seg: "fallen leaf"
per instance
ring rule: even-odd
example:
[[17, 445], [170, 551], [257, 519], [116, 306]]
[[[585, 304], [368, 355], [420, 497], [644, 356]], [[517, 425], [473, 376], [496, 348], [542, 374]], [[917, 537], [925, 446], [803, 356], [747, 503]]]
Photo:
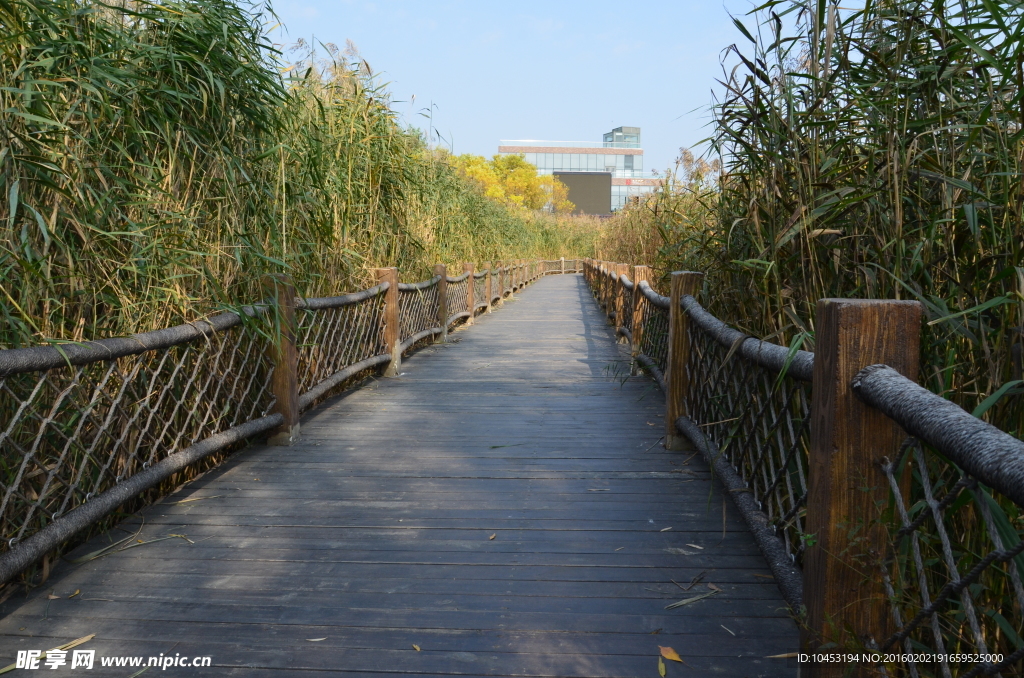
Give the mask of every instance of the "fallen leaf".
[[794, 658], [798, 657], [798, 653], [794, 652], [790, 652], [792, 653], [787, 653], [769, 656], [764, 658], [775, 658], [779, 659], [788, 658]]
[[736, 634], [729, 629], [723, 625], [720, 625], [720, 626], [731, 634], [731, 635], [736, 636]]
[[685, 544], [693, 548], [696, 548], [703, 551], [704, 547], [694, 544], [690, 543]]
[[703, 599], [716, 595], [717, 591], [711, 591], [711, 592], [678, 601], [665, 607], [666, 610], [674, 609], [691, 604]]
[[610, 488], [590, 488], [592, 489], [588, 489], [588, 491], [592, 492], [609, 491], [610, 491]]
[[47, 597], [48, 600], [55, 600], [60, 599], [60, 596], [49, 594]]
[[420, 646], [413, 644], [412, 647], [418, 652], [422, 651], [421, 650]]
[[653, 426], [656, 425], [652, 422], [646, 422], [648, 426]]
[[682, 660], [676, 651], [672, 647], [667, 647], [659, 646], [660, 651], [662, 657], [673, 661], [682, 662]]
[[490, 534], [489, 540], [494, 540], [496, 537], [496, 533], [491, 535]]
[[181, 504], [209, 499], [216, 498], [223, 496], [224, 495], [212, 495], [214, 496], [196, 497], [182, 500], [170, 503], [177, 504]]
[[709, 582], [707, 585], [708, 588], [716, 592], [720, 592], [723, 590], [714, 584]]
[[661, 529], [660, 532], [663, 532], [672, 530], [672, 527], [668, 527]]
[[659, 655], [658, 662], [658, 669], [659, 675], [663, 678], [665, 678], [666, 674], [666, 667], [662, 658]]
[[625, 548], [626, 547], [620, 547], [614, 550], [616, 551], [616, 552], [621, 550]]
[[659, 634], [662, 630], [662, 628], [659, 628], [652, 632], [651, 631], [651, 635], [655, 635]]
[[311, 642], [318, 642], [328, 639], [325, 637], [320, 638], [306, 639], [306, 641]]
[[72, 594], [69, 597], [69, 599], [74, 597], [80, 594], [81, 593], [80, 589], [76, 589], [76, 591]]

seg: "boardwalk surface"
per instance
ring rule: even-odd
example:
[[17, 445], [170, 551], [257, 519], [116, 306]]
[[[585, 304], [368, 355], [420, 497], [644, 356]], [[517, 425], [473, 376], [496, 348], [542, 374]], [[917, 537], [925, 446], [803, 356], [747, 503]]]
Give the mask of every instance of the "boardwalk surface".
[[[434, 675], [491, 676], [658, 676], [658, 646], [672, 646], [687, 663], [667, 662], [670, 676], [795, 676], [792, 661], [764, 657], [796, 650], [797, 633], [762, 558], [738, 517], [700, 460], [661, 448], [663, 395], [646, 378], [627, 378], [628, 367], [579, 276], [549, 276], [470, 328], [453, 334], [451, 344], [422, 350], [405, 363], [401, 378], [383, 380], [334, 400], [304, 418], [302, 444], [291, 448], [253, 448], [141, 514], [144, 521], [121, 526], [145, 540], [185, 534], [80, 565], [61, 565], [43, 590], [9, 600], [0, 611], [0, 654], [13, 658], [17, 650], [45, 649], [91, 633], [97, 636], [85, 646], [101, 656], [209, 655], [213, 668], [148, 669], [149, 676]], [[720, 593], [674, 610], [664, 608], [674, 601], [715, 591]], [[100, 667], [90, 675], [131, 676], [139, 669]], [[76, 555], [95, 550], [112, 538], [106, 535], [77, 550]]]

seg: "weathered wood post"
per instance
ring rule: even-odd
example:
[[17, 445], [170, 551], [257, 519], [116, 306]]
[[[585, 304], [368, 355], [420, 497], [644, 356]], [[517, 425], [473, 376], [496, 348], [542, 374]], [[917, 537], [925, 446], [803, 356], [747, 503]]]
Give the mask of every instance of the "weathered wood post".
[[611, 313], [615, 308], [615, 286], [611, 279], [611, 263], [607, 261], [603, 261], [603, 287], [604, 293], [601, 298], [604, 304], [604, 314], [607, 320], [611, 321]]
[[295, 307], [296, 291], [291, 278], [286, 275], [266, 275], [263, 280], [264, 287], [273, 299], [273, 317], [275, 338], [270, 347], [270, 356], [274, 365], [271, 381], [271, 390], [276, 402], [272, 412], [283, 415], [284, 422], [269, 434], [268, 444], [276, 446], [289, 446], [298, 441], [300, 434], [298, 399], [298, 354], [296, 346], [296, 318]]
[[560, 261], [560, 272], [563, 276], [565, 273], [565, 258], [561, 256]]
[[484, 290], [486, 305], [485, 313], [492, 313], [492, 306], [493, 292], [492, 288], [493, 278], [493, 266], [492, 262], [487, 262], [483, 264], [486, 267], [485, 272], [485, 281]]
[[640, 281], [649, 281], [651, 274], [651, 268], [647, 266], [633, 266], [634, 293], [631, 301], [632, 323], [632, 334], [631, 353], [633, 358], [631, 373], [635, 377], [642, 372], [636, 357], [642, 353], [641, 346], [643, 338], [645, 319], [645, 309], [644, 298], [640, 288]]
[[615, 319], [616, 337], [617, 343], [626, 343], [628, 341], [624, 335], [620, 334], [619, 329], [625, 327], [625, 315], [627, 311], [626, 300], [626, 291], [622, 281], [622, 276], [628, 277], [628, 272], [629, 266], [623, 263], [615, 264], [617, 274], [620, 278], [615, 286], [615, 311], [616, 315]]
[[[922, 306], [915, 301], [824, 299], [817, 303], [816, 320], [817, 331], [813, 378], [806, 531], [807, 548], [803, 565], [807, 625], [802, 635], [802, 647], [810, 652], [831, 641], [837, 653], [849, 648], [877, 647], [893, 630], [882, 579], [881, 558], [884, 535], [879, 515], [889, 499], [889, 486], [880, 464], [885, 456], [893, 460], [906, 436], [897, 424], [855, 398], [850, 382], [861, 368], [883, 362], [910, 379], [917, 380]], [[801, 666], [801, 675], [816, 678], [843, 676], [849, 665], [814, 663]], [[864, 664], [854, 676], [876, 675]]]
[[474, 297], [475, 293], [474, 264], [470, 263], [462, 263], [463, 272], [469, 274], [467, 278], [467, 308], [469, 315], [465, 323], [467, 326], [474, 324], [475, 301]]
[[395, 377], [400, 373], [401, 361], [400, 342], [398, 269], [393, 267], [374, 269], [375, 274], [378, 284], [386, 282], [390, 285], [385, 293], [385, 305], [384, 318], [385, 328], [384, 337], [391, 359], [384, 371], [384, 377]]
[[671, 277], [667, 365], [664, 377], [667, 386], [665, 424], [665, 448], [671, 450], [691, 450], [692, 444], [677, 432], [675, 423], [678, 418], [687, 414], [686, 402], [690, 386], [688, 373], [686, 368], [690, 352], [690, 341], [688, 329], [688, 316], [680, 305], [680, 299], [686, 295], [695, 295], [698, 290], [703, 274], [695, 272], [672, 272]]
[[433, 267], [434, 276], [441, 276], [437, 285], [438, 304], [437, 307], [437, 322], [441, 329], [441, 333], [435, 341], [435, 343], [443, 343], [447, 341], [448, 319], [449, 315], [447, 297], [447, 270], [445, 264], [438, 264]]

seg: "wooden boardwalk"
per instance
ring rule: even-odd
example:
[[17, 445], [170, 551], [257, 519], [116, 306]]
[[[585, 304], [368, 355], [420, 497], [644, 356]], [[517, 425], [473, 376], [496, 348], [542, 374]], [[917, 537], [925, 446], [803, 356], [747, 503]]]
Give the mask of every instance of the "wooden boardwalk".
[[[18, 650], [45, 649], [91, 633], [97, 656], [211, 656], [213, 668], [151, 668], [142, 676], [443, 675], [478, 676], [657, 676], [659, 646], [674, 647], [686, 663], [667, 662], [668, 676], [796, 676], [794, 660], [764, 658], [797, 650], [797, 630], [756, 546], [700, 459], [661, 448], [663, 396], [648, 378], [628, 378], [628, 363], [578, 275], [544, 278], [496, 312], [407, 360], [400, 378], [381, 380], [329, 402], [304, 418], [302, 443], [292, 448], [253, 447], [72, 555], [82, 555], [140, 529], [139, 540], [182, 534], [80, 565], [60, 564], [45, 586], [26, 598], [19, 593], [0, 608], [0, 654], [13, 659]], [[139, 669], [98, 666], [87, 675], [130, 676]], [[667, 604], [716, 590], [715, 595], [671, 611]]]

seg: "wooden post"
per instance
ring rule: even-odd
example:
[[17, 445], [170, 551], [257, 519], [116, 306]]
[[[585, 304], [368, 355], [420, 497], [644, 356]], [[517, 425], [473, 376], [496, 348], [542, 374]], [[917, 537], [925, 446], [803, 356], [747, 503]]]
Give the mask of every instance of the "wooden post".
[[613, 282], [611, 278], [611, 265], [607, 262], [602, 262], [602, 302], [606, 316], [606, 320], [610, 320], [611, 313], [614, 309], [614, 293]]
[[645, 316], [644, 312], [646, 307], [642, 302], [644, 298], [639, 288], [641, 281], [649, 281], [651, 274], [651, 268], [647, 266], [633, 266], [634, 293], [631, 302], [632, 322], [632, 336], [631, 353], [633, 357], [631, 373], [634, 377], [642, 372], [636, 358], [641, 352], [641, 344], [644, 330]]
[[665, 448], [671, 450], [688, 450], [692, 448], [692, 444], [677, 432], [675, 423], [677, 418], [687, 414], [686, 403], [690, 385], [686, 367], [689, 359], [690, 347], [688, 328], [688, 317], [680, 305], [681, 296], [697, 294], [703, 274], [695, 272], [672, 272], [671, 277], [667, 366], [664, 377], [667, 386], [665, 424]]
[[615, 322], [617, 343], [629, 343], [625, 336], [620, 334], [618, 330], [625, 326], [625, 318], [627, 313], [631, 313], [632, 309], [627, 305], [626, 294], [626, 290], [621, 279], [622, 276], [628, 276], [629, 267], [627, 263], [616, 264], [616, 273], [620, 278], [616, 288], [615, 305], [616, 317]]
[[401, 366], [399, 310], [398, 268], [392, 267], [388, 268], [379, 268], [374, 270], [378, 283], [390, 283], [385, 295], [385, 309], [384, 313], [385, 333], [385, 343], [391, 355], [391, 360], [384, 371], [384, 377], [394, 377], [399, 375]]
[[563, 276], [565, 273], [565, 258], [561, 256], [560, 261], [561, 268], [560, 272]]
[[441, 329], [441, 333], [435, 341], [435, 343], [445, 343], [447, 339], [448, 319], [449, 314], [448, 310], [447, 295], [447, 270], [445, 264], [438, 264], [433, 267], [434, 276], [441, 276], [437, 286], [438, 301], [437, 314], [437, 321]]
[[290, 277], [285, 275], [267, 275], [263, 281], [265, 289], [274, 296], [274, 329], [276, 337], [270, 348], [274, 368], [271, 379], [271, 390], [275, 398], [275, 404], [272, 413], [283, 414], [284, 422], [270, 433], [267, 444], [277, 446], [290, 446], [299, 440], [300, 428], [298, 401], [298, 356], [295, 341], [296, 335], [295, 288]]
[[[807, 624], [801, 641], [805, 651], [813, 651], [828, 641], [834, 652], [880, 644], [893, 630], [881, 574], [881, 557], [885, 536], [879, 515], [889, 498], [888, 482], [880, 466], [883, 457], [894, 459], [906, 435], [892, 420], [856, 399], [849, 383], [857, 372], [868, 365], [885, 363], [910, 379], [917, 380], [922, 306], [915, 301], [824, 299], [817, 303], [816, 322], [817, 335], [813, 376], [806, 532], [808, 546], [804, 558], [804, 600], [807, 610]], [[816, 678], [845, 676], [848, 664], [803, 664], [800, 674]], [[873, 667], [863, 663], [854, 675], [867, 676]]]
[[469, 274], [467, 280], [467, 308], [469, 315], [465, 323], [467, 326], [474, 324], [475, 301], [474, 297], [475, 293], [474, 265], [471, 263], [463, 263], [463, 272]]
[[485, 300], [487, 305], [485, 311], [488, 314], [492, 312], [492, 302], [493, 296], [492, 283], [493, 279], [492, 262], [487, 262], [483, 265], [486, 267], [485, 276], [485, 283], [484, 288]]

